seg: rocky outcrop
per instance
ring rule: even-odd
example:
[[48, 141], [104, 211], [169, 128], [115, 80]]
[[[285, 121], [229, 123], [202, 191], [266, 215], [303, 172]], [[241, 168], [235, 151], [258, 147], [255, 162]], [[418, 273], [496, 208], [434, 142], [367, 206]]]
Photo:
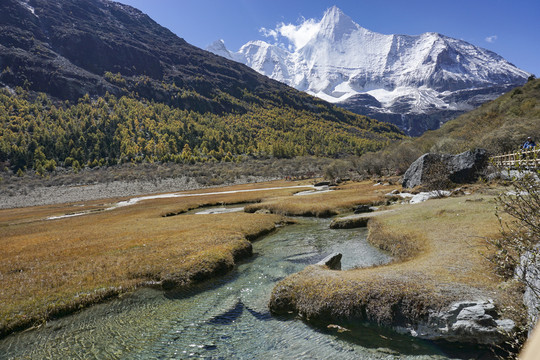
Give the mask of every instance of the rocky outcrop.
[[405, 333], [424, 339], [433, 340], [442, 340], [460, 342], [474, 342], [480, 344], [496, 344], [501, 343], [508, 338], [508, 334], [514, 329], [515, 325], [513, 321], [509, 319], [498, 319], [498, 314], [492, 300], [478, 300], [476, 301], [466, 301], [456, 302], [452, 304], [446, 309], [439, 311], [430, 311], [427, 321], [421, 321], [413, 326], [401, 327], [397, 327], [398, 332]]
[[488, 157], [485, 149], [476, 149], [472, 151], [467, 151], [457, 155], [440, 154], [428, 153], [423, 155], [410, 165], [403, 178], [402, 186], [406, 188], [412, 188], [421, 185], [425, 185], [433, 181], [435, 177], [447, 180], [457, 184], [473, 182], [476, 181], [480, 173], [484, 170], [487, 165]]

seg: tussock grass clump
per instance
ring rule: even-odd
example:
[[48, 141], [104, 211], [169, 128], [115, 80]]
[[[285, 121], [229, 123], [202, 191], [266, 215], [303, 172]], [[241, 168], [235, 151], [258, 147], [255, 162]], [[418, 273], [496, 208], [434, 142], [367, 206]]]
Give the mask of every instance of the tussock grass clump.
[[384, 204], [386, 200], [385, 194], [398, 187], [396, 186], [374, 186], [373, 182], [369, 181], [345, 184], [338, 187], [335, 191], [307, 196], [284, 197], [270, 198], [260, 203], [248, 205], [245, 210], [248, 212], [254, 212], [258, 210], [265, 209], [273, 213], [278, 214], [292, 216], [303, 216], [330, 217], [342, 213], [352, 211], [355, 206], [360, 205], [377, 205]]
[[339, 276], [317, 266], [310, 266], [302, 272], [289, 277], [277, 285], [274, 290], [270, 302], [271, 310], [275, 313], [286, 313], [294, 309], [308, 321], [340, 321], [344, 322], [353, 321], [369, 321], [382, 325], [402, 325], [410, 319], [417, 319], [427, 315], [429, 310], [440, 306], [432, 295], [425, 292], [424, 288], [417, 282], [410, 282], [403, 279], [389, 279], [371, 272], [369, 277], [363, 277], [353, 281]]
[[368, 241], [375, 246], [390, 253], [396, 260], [403, 261], [414, 257], [422, 252], [427, 244], [427, 240], [422, 236], [415, 236], [406, 231], [401, 230], [393, 231], [389, 228], [385, 228], [377, 218], [373, 216], [368, 223]]

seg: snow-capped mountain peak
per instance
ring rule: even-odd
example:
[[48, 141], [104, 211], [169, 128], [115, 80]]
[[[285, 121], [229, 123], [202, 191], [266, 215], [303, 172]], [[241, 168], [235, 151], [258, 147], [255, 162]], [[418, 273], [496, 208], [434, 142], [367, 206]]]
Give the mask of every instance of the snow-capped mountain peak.
[[[223, 42], [211, 45], [208, 50], [247, 65], [261, 73], [301, 90], [359, 113], [395, 123], [411, 134], [419, 134], [426, 130], [439, 127], [443, 122], [498, 96], [512, 87], [523, 84], [530, 74], [517, 68], [495, 53], [468, 43], [433, 32], [416, 35], [387, 35], [374, 32], [360, 26], [335, 6], [328, 9], [320, 20], [310, 19], [299, 25], [281, 24], [274, 32], [291, 41], [292, 47], [285, 44], [273, 44], [263, 41], [252, 41], [241, 47], [237, 53], [226, 49]], [[300, 43], [297, 36], [304, 36]]]
[[233, 60], [233, 54], [226, 48], [225, 43], [223, 39], [220, 39], [215, 41], [210, 45], [208, 46], [206, 50], [218, 55], [224, 57], [228, 59]]
[[320, 23], [320, 29], [317, 38], [324, 38], [335, 41], [339, 41], [341, 39], [345, 36], [350, 34], [354, 31], [360, 29], [360, 26], [353, 21], [350, 17], [343, 13], [340, 9], [335, 6], [333, 6], [326, 11]]

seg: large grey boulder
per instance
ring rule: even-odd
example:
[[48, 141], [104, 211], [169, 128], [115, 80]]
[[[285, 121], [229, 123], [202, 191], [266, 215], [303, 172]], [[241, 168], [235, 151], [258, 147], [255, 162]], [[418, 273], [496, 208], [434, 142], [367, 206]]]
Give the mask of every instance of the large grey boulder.
[[509, 339], [510, 335], [515, 328], [515, 323], [509, 319], [500, 319], [498, 313], [492, 300], [479, 300], [455, 302], [445, 309], [438, 311], [431, 311], [427, 321], [421, 321], [415, 325], [395, 328], [398, 332], [405, 333], [424, 339], [433, 340], [444, 340], [452, 342], [457, 342], [485, 344], [500, 344]]
[[485, 149], [476, 149], [472, 151], [467, 151], [457, 155], [426, 153], [412, 163], [404, 175], [402, 185], [405, 188], [411, 188], [421, 185], [425, 185], [431, 182], [434, 176], [446, 179], [454, 183], [467, 183], [476, 181], [479, 175], [485, 168], [488, 162], [488, 157]]

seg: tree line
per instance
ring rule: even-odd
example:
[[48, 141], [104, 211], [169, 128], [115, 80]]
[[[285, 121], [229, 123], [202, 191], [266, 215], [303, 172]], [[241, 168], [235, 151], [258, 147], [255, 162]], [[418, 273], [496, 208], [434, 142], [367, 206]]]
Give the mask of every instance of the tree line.
[[240, 161], [247, 156], [271, 156], [282, 158], [309, 155], [335, 157], [345, 154], [359, 155], [382, 148], [391, 140], [402, 136], [391, 127], [372, 121], [362, 116], [353, 116], [340, 110], [329, 112], [327, 106], [313, 110], [299, 109], [267, 103], [252, 105], [243, 104], [243, 111], [218, 114], [176, 108], [165, 104], [129, 96], [116, 97], [109, 94], [97, 98], [83, 97], [76, 103], [56, 102], [43, 93], [33, 96], [19, 88], [11, 92], [5, 89], [0, 91], [0, 162], [15, 172], [32, 169], [41, 174], [54, 170], [57, 166], [70, 167], [77, 170], [83, 167], [107, 166], [129, 162], [158, 162], [195, 163], [225, 161]]

